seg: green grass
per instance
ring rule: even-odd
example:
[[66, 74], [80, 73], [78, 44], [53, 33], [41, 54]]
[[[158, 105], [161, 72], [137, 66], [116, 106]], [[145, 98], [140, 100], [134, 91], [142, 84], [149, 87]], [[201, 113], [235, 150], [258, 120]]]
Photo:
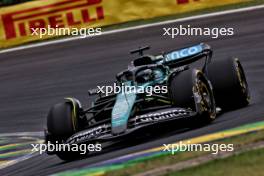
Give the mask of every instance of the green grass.
[[[170, 155], [164, 155], [154, 158], [135, 164], [134, 165], [121, 170], [110, 171], [105, 174], [108, 176], [124, 176], [131, 175], [148, 171], [159, 167], [171, 165], [183, 161], [195, 158], [209, 153], [210, 152], [200, 152], [194, 151], [196, 152], [181, 152], [177, 153], [174, 155], [168, 154]], [[255, 143], [264, 140], [264, 131], [257, 131], [259, 132], [250, 133], [221, 140], [213, 142], [214, 144], [218, 143], [219, 144], [234, 144], [234, 149], [236, 149], [243, 146], [251, 143]], [[264, 157], [263, 160], [264, 162]]]
[[167, 176], [194, 176], [192, 175], [199, 176], [221, 176], [225, 175], [232, 176], [259, 176], [264, 175], [264, 149], [257, 149], [259, 150], [255, 150], [247, 152], [237, 155], [229, 157], [225, 159], [219, 159], [215, 160], [203, 165], [184, 170], [168, 174]]

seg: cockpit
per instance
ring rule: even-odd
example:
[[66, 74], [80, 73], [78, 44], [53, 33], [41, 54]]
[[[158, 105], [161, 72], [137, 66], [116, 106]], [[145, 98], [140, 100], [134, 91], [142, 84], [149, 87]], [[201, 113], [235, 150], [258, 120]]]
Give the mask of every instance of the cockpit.
[[134, 67], [119, 73], [118, 75], [117, 73], [117, 79], [119, 82], [123, 82], [130, 81], [137, 84], [142, 84], [156, 80], [160, 80], [164, 78], [166, 69], [163, 66], [159, 65], [144, 65], [146, 66], [142, 66]]

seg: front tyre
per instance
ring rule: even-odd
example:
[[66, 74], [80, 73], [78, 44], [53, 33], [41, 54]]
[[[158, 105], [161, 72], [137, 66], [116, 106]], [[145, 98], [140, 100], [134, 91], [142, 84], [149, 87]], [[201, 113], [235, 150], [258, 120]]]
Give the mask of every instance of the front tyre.
[[54, 105], [50, 110], [47, 117], [47, 126], [48, 132], [57, 137], [60, 137], [61, 139], [66, 138], [78, 131], [78, 121], [77, 123], [78, 118], [75, 115], [73, 111], [73, 109], [69, 103], [65, 102], [66, 103], [59, 103]]
[[[78, 131], [79, 131], [79, 124], [78, 109], [68, 102], [63, 102], [65, 103], [59, 103], [54, 105], [50, 110], [47, 117], [47, 123], [48, 139], [46, 139], [46, 144], [49, 140], [52, 144], [64, 144], [67, 139], [72, 135]], [[56, 154], [60, 159], [70, 161], [70, 160], [74, 160], [80, 158], [80, 153], [78, 152], [66, 151], [55, 151]]]

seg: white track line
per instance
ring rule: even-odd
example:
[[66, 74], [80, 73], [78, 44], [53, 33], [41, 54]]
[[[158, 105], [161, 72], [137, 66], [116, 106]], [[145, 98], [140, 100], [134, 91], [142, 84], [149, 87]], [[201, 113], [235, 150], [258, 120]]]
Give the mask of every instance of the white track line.
[[[151, 27], [179, 22], [183, 22], [191, 20], [218, 16], [231, 14], [235, 13], [246, 12], [260, 9], [264, 8], [264, 5], [257, 5], [259, 6], [255, 6], [237, 9], [229, 10], [218, 12], [211, 13], [207, 14], [199, 15], [188, 17], [172, 20], [162, 21], [164, 22], [159, 22], [148, 24], [130, 27], [127, 28], [114, 30], [103, 32], [102, 35], [106, 35], [111, 34], [133, 30]], [[8, 49], [0, 50], [0, 54], [5, 53], [21, 50], [26, 49], [32, 48], [49, 45], [55, 44], [72, 41], [77, 40], [84, 39], [86, 39], [79, 36], [77, 37], [73, 37], [55, 40], [51, 41], [47, 41], [39, 43], [34, 44], [30, 44], [23, 46], [16, 47]], [[95, 36], [89, 36], [92, 37], [97, 37]]]
[[35, 136], [40, 137], [44, 136], [44, 132], [16, 132], [12, 133], [0, 133], [0, 137], [16, 136], [27, 136], [34, 137]]

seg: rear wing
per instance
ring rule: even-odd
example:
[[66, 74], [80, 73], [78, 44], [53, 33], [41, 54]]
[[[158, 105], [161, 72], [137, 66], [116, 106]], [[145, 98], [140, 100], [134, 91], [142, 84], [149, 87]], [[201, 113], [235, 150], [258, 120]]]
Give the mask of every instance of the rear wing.
[[196, 61], [205, 56], [210, 56], [207, 58], [211, 59], [212, 51], [210, 46], [206, 44], [202, 43], [201, 44], [195, 45], [190, 47], [184, 48], [174, 51], [169, 52], [164, 54], [164, 56], [162, 60], [158, 61], [158, 63], [161, 63], [165, 65], [171, 65], [175, 64], [180, 65], [184, 65], [189, 64]]

